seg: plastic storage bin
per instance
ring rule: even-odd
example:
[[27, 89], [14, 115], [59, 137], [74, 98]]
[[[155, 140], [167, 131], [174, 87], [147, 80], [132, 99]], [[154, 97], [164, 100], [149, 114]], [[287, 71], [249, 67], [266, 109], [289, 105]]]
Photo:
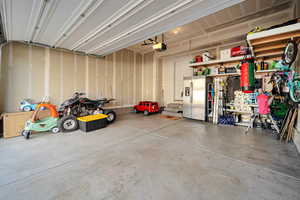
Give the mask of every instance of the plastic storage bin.
[[87, 132], [97, 130], [106, 127], [108, 123], [107, 119], [108, 115], [102, 114], [97, 114], [95, 115], [91, 115], [77, 118], [77, 119], [79, 123], [80, 130]]

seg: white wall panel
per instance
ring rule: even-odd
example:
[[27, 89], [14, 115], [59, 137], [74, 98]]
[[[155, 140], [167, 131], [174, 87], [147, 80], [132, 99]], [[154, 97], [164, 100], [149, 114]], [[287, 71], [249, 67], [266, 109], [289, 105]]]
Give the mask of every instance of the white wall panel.
[[[142, 81], [141, 77], [142, 55], [137, 53], [134, 61], [134, 53], [129, 50], [123, 50], [116, 53], [115, 60], [113, 54], [109, 55], [104, 58], [97, 58], [93, 56], [89, 56], [79, 55], [72, 52], [33, 46], [14, 42], [3, 47], [1, 56], [0, 81], [2, 87], [0, 90], [0, 110], [7, 112], [13, 112], [17, 110], [20, 101], [24, 98], [32, 98], [36, 101], [40, 101], [47, 93], [52, 103], [58, 105], [64, 100], [68, 98], [76, 91], [83, 92], [87, 92], [88, 97], [95, 99], [95, 98], [106, 97], [110, 98], [115, 97], [117, 103], [112, 105], [119, 105], [120, 106], [131, 105], [141, 100]], [[150, 74], [151, 70], [150, 63], [153, 63], [151, 54], [147, 59]], [[148, 77], [147, 84], [152, 90], [151, 81]], [[137, 83], [138, 87], [134, 87], [134, 83]], [[134, 100], [134, 92], [137, 96]], [[133, 70], [136, 65], [136, 71]]]
[[29, 79], [30, 83], [28, 88], [29, 88], [30, 93], [29, 91], [28, 97], [35, 99], [38, 101], [40, 101], [44, 98], [45, 94], [45, 81], [44, 83], [45, 77], [45, 48], [30, 46], [31, 50], [29, 48], [29, 52], [31, 51], [31, 58], [29, 58], [29, 66], [30, 68], [29, 73], [31, 74]]
[[153, 56], [154, 56], [152, 52], [151, 53], [145, 54], [144, 57], [143, 75], [143, 89], [142, 87], [143, 93], [143, 99], [146, 100], [153, 100], [153, 63]]

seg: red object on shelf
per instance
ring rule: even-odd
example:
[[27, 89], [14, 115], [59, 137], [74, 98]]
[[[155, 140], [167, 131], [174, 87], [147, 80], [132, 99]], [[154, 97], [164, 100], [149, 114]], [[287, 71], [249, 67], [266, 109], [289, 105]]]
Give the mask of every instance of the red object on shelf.
[[241, 68], [240, 85], [242, 89], [243, 93], [253, 93], [254, 89], [254, 79], [255, 81], [254, 72], [254, 59], [252, 58], [248, 58], [250, 59], [245, 59], [242, 63]]
[[248, 51], [248, 48], [243, 46], [239, 46], [231, 48], [231, 57], [246, 55]]
[[198, 55], [199, 56], [195, 56], [195, 62], [202, 62], [203, 60], [202, 56]]

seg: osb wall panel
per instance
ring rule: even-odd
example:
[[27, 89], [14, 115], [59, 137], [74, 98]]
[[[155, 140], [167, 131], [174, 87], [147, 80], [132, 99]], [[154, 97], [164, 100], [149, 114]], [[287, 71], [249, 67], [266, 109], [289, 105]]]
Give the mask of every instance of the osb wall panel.
[[129, 87], [128, 89], [128, 84], [129, 68], [129, 55], [127, 50], [124, 50], [123, 53], [123, 57], [122, 64], [123, 62], [122, 74], [122, 78], [123, 82], [122, 87], [122, 93], [123, 95], [122, 104], [128, 104], [128, 97], [129, 99], [128, 93]]
[[136, 76], [134, 76], [134, 65], [135, 67], [134, 60], [134, 54], [132, 51], [126, 50], [122, 50], [120, 51], [115, 53], [115, 59], [116, 63], [115, 67], [116, 71], [115, 78], [115, 85], [116, 97], [118, 101], [118, 104], [125, 105], [131, 105], [137, 103], [134, 99], [134, 82], [136, 82]]
[[1, 70], [0, 82], [3, 86], [0, 92], [0, 110], [7, 112], [15, 112], [19, 105], [19, 101], [25, 98], [31, 98], [38, 102], [45, 96], [49, 96], [50, 100], [53, 104], [60, 105], [62, 101], [71, 96], [75, 91], [86, 92], [90, 98], [97, 98], [104, 97], [115, 98], [118, 106], [131, 105], [136, 103], [142, 99], [142, 85], [148, 88], [149, 93], [147, 99], [152, 99], [153, 94], [153, 55], [148, 55], [145, 64], [146, 67], [145, 76], [147, 80], [143, 81], [142, 77], [143, 55], [129, 50], [122, 50], [102, 58], [98, 58], [90, 56], [80, 55], [74, 53], [59, 50], [33, 46], [14, 42], [16, 43], [10, 43], [2, 48]]
[[6, 84], [8, 76], [7, 77], [8, 71], [8, 53], [9, 47], [8, 45], [4, 45], [1, 50], [1, 58], [0, 75], [0, 86], [1, 84], [0, 91], [0, 112], [3, 112], [4, 110], [6, 99], [5, 90], [6, 92]]
[[105, 82], [106, 84], [105, 75], [105, 59], [97, 59], [96, 62], [96, 66], [97, 66], [96, 70], [97, 78], [97, 94], [99, 94], [98, 98], [103, 97], [105, 97]]
[[146, 100], [154, 100], [153, 89], [153, 55], [154, 57], [153, 53], [149, 53], [144, 55], [144, 59], [143, 74], [143, 99]]
[[135, 68], [135, 78], [136, 76], [135, 90], [136, 94], [135, 95], [135, 102], [137, 102], [142, 99], [142, 55], [140, 54], [136, 54], [135, 63], [136, 63]]
[[50, 50], [50, 56], [49, 60], [50, 65], [49, 82], [49, 91], [50, 101], [55, 104], [58, 105], [62, 102], [62, 98], [61, 96], [62, 90], [61, 92], [62, 86], [61, 88], [62, 82], [62, 72], [61, 74], [62, 68], [61, 70], [62, 58], [63, 54], [61, 52], [54, 50]]
[[156, 100], [161, 104], [163, 104], [162, 99], [163, 94], [162, 87], [162, 72], [163, 74], [162, 69], [162, 59], [158, 59], [157, 62], [157, 71], [156, 75], [157, 77], [156, 92]]
[[7, 86], [5, 97], [6, 95], [5, 108], [6, 108], [10, 109], [8, 110], [16, 110], [18, 106], [20, 101], [25, 97], [28, 97], [29, 74], [30, 71], [29, 62], [28, 54], [29, 56], [28, 46], [18, 43], [10, 43], [9, 46], [9, 50], [8, 75], [8, 79], [6, 83], [6, 88]]
[[115, 92], [116, 96], [115, 97], [117, 100], [117, 105], [121, 105], [122, 101], [122, 82], [123, 84], [122, 77], [122, 58], [123, 56], [122, 51], [119, 51], [115, 53], [115, 60], [116, 64], [115, 69], [116, 70], [115, 77], [116, 77], [115, 84]]
[[108, 97], [113, 97], [113, 85], [114, 87], [113, 80], [113, 76], [114, 72], [113, 65], [114, 65], [113, 54], [111, 54], [105, 57], [106, 66], [105, 64], [105, 96]]
[[30, 84], [28, 88], [29, 91], [28, 94], [29, 97], [36, 100], [37, 101], [41, 101], [43, 98], [45, 94], [45, 67], [45, 49], [40, 47], [30, 46], [31, 50], [29, 49], [29, 62], [31, 68], [29, 71], [29, 80]]
[[85, 92], [86, 76], [86, 67], [85, 62], [86, 56], [80, 55], [76, 55], [75, 53], [74, 57], [75, 63], [75, 89], [79, 92]]
[[88, 61], [87, 74], [88, 72], [87, 81], [88, 85], [87, 86], [87, 95], [91, 98], [97, 98], [97, 91], [96, 70], [96, 58], [92, 57], [87, 57]]
[[135, 79], [134, 74], [134, 53], [132, 51], [128, 51], [128, 57], [129, 55], [128, 59], [129, 63], [128, 61], [128, 78], [127, 76], [128, 84], [128, 102], [126, 102], [130, 105], [134, 104], [135, 103], [134, 98], [134, 77]]
[[122, 84], [121, 88], [122, 92], [122, 102], [120, 103], [124, 104], [127, 104], [128, 98], [128, 81], [127, 83], [128, 79], [128, 51], [124, 50], [122, 52], [123, 56], [122, 57]]
[[[66, 99], [70, 97], [76, 90], [74, 86], [75, 86], [74, 81], [75, 74], [74, 59], [74, 54], [62, 52], [62, 65], [59, 67], [61, 67], [62, 79], [62, 88], [61, 86], [62, 95], [61, 93], [62, 99]], [[51, 66], [50, 67], [51, 69]]]

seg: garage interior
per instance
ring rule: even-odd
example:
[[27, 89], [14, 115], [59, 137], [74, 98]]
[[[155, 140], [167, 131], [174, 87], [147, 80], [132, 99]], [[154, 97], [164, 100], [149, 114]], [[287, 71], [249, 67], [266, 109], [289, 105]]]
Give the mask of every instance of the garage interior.
[[[300, 121], [300, 113], [298, 107], [300, 100], [300, 82], [296, 77], [300, 70], [300, 51], [294, 50], [291, 54], [286, 53], [289, 44], [295, 44], [292, 48], [299, 48], [300, 36], [300, 1], [293, 0], [88, 0], [1, 0], [0, 61], [0, 115], [0, 199], [183, 199], [300, 199]], [[260, 95], [266, 97], [267, 113], [261, 113]], [[198, 80], [205, 82], [195, 90]], [[289, 56], [293, 55], [291, 63], [287, 65]]]

